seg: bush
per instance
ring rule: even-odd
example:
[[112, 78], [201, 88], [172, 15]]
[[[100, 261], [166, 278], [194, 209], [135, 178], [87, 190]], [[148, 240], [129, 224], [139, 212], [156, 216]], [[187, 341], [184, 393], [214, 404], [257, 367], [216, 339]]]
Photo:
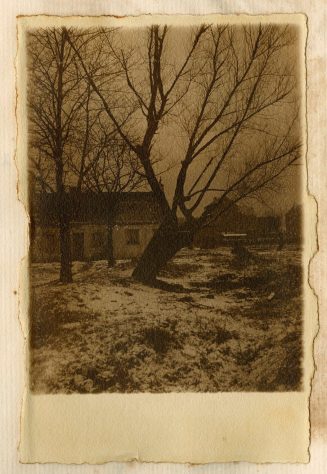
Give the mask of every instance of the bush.
[[175, 335], [168, 329], [160, 327], [148, 327], [143, 332], [143, 340], [144, 344], [149, 346], [153, 348], [157, 354], [164, 354], [173, 346], [178, 346], [177, 340]]

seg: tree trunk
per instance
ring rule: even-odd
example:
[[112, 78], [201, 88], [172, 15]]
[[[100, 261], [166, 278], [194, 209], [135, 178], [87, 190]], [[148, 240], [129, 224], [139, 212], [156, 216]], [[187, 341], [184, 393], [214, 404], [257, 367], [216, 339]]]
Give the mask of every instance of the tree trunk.
[[174, 255], [180, 250], [192, 242], [195, 229], [190, 226], [185, 225], [178, 225], [174, 220], [165, 220], [150, 241], [133, 272], [133, 278], [141, 282], [149, 284], [154, 282], [159, 272]]
[[61, 221], [59, 226], [60, 232], [60, 252], [61, 256], [60, 277], [60, 281], [63, 283], [68, 283], [72, 282], [71, 256], [70, 235], [69, 221]]
[[279, 234], [278, 241], [278, 246], [277, 250], [279, 251], [283, 250], [283, 249], [285, 245], [285, 237], [284, 232], [280, 232]]
[[71, 252], [70, 229], [71, 203], [70, 196], [68, 197], [65, 193], [63, 187], [61, 183], [58, 178], [57, 182], [61, 185], [58, 185], [59, 191], [57, 195], [58, 216], [59, 226], [60, 252], [60, 281], [63, 283], [69, 283], [73, 281], [72, 276], [72, 259]]
[[113, 227], [112, 225], [108, 225], [108, 232], [107, 251], [107, 257], [108, 267], [113, 267], [115, 264], [115, 262], [113, 250]]

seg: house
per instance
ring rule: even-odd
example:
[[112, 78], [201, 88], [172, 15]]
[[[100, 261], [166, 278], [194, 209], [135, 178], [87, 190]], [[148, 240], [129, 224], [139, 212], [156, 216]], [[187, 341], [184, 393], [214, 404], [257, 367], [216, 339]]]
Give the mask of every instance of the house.
[[[77, 192], [72, 191], [65, 193], [65, 200], [66, 211], [69, 215], [72, 259], [82, 261], [107, 259], [109, 245], [112, 245], [113, 258], [118, 259], [128, 259], [135, 258], [141, 255], [160, 223], [162, 216], [160, 208], [152, 192], [107, 193]], [[31, 222], [31, 261], [36, 262], [60, 261], [59, 226], [58, 214], [59, 208], [57, 195], [53, 193], [37, 193], [31, 200], [30, 208]]]
[[226, 211], [221, 213], [221, 215], [215, 219], [207, 226], [198, 231], [194, 239], [194, 245], [203, 248], [211, 248], [226, 244], [228, 245], [236, 241], [256, 242], [277, 239], [279, 223], [277, 216], [257, 216], [253, 213], [245, 212], [238, 204], [233, 204], [226, 198], [222, 207], [226, 207]]
[[[218, 218], [214, 219], [209, 225], [199, 230], [194, 237], [194, 245], [203, 248], [213, 248], [223, 243], [224, 238], [224, 234], [237, 233], [244, 233], [244, 217], [237, 205], [233, 205]], [[225, 200], [227, 208], [229, 205], [231, 201]], [[207, 210], [212, 206], [217, 205], [214, 203], [206, 207]]]

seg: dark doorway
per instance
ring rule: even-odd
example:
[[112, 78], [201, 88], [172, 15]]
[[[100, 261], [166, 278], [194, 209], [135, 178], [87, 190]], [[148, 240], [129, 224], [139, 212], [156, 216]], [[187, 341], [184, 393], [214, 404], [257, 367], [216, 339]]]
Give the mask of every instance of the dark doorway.
[[84, 260], [84, 234], [82, 233], [73, 233], [72, 238], [72, 259], [75, 260]]

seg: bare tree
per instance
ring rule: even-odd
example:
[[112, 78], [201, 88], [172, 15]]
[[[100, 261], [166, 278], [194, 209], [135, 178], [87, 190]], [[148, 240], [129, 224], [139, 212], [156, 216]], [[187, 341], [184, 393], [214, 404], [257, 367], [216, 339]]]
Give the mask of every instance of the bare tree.
[[[230, 25], [203, 25], [189, 35], [181, 57], [174, 58], [174, 29], [166, 26], [152, 26], [147, 32], [146, 42], [131, 45], [125, 40], [123, 31], [101, 30], [102, 40], [113, 63], [121, 69], [124, 79], [124, 88], [120, 74], [118, 89], [110, 94], [92, 73], [86, 57], [75, 47], [73, 38], [68, 34], [68, 40], [79, 60], [86, 78], [101, 102], [104, 110], [119, 135], [142, 165], [146, 178], [160, 205], [165, 217], [161, 226], [148, 245], [133, 274], [135, 278], [144, 282], [152, 282], [160, 270], [177, 251], [191, 242], [196, 231], [221, 216], [233, 204], [264, 188], [300, 158], [299, 123], [297, 112], [297, 98], [296, 75], [286, 58], [286, 51], [294, 51], [297, 33], [287, 26], [267, 25], [247, 25], [242, 27]], [[175, 157], [180, 161], [173, 198], [171, 203], [160, 184], [155, 164], [160, 133], [171, 133], [176, 123], [180, 131], [180, 147]], [[137, 122], [138, 139], [131, 131]], [[183, 223], [178, 222], [181, 214], [184, 218]], [[212, 204], [207, 205], [209, 195]]]
[[[144, 183], [145, 178], [139, 163], [104, 112], [97, 96], [85, 78], [76, 54], [87, 54], [90, 69], [103, 88], [122, 72], [113, 64], [109, 73], [103, 73], [103, 67], [98, 60], [101, 54], [101, 44], [98, 32], [91, 29], [83, 32], [61, 28], [32, 31], [29, 35], [30, 81], [29, 99], [30, 137], [30, 168], [33, 180], [43, 192], [57, 193], [58, 223], [60, 231], [60, 245], [61, 261], [60, 280], [64, 282], [72, 282], [70, 236], [70, 223], [71, 205], [70, 198], [64, 190], [68, 187], [74, 187], [76, 194], [85, 190], [102, 193], [107, 191], [109, 201], [108, 206], [113, 208], [114, 200], [109, 196], [136, 189]], [[113, 264], [112, 231], [112, 221], [114, 210], [108, 216], [108, 263]], [[74, 50], [66, 38], [68, 34], [74, 39]], [[84, 48], [90, 43], [89, 49]]]
[[[77, 59], [76, 53], [67, 40], [67, 31], [62, 28], [32, 30], [28, 35], [29, 71], [29, 143], [30, 147], [29, 151], [31, 170], [43, 191], [56, 193], [58, 214], [57, 216], [60, 236], [60, 281], [67, 283], [72, 281], [70, 240], [69, 205], [65, 191], [67, 164], [70, 158], [69, 149], [75, 125], [80, 117], [82, 108], [87, 96], [87, 86], [83, 79]], [[83, 43], [75, 39], [75, 48], [82, 49]]]
[[92, 97], [92, 92], [88, 84], [86, 99], [83, 108], [84, 113], [75, 130], [71, 151], [72, 158], [68, 164], [71, 183], [75, 182], [75, 189], [77, 193], [88, 191], [94, 193], [106, 193], [108, 201], [108, 234], [107, 257], [109, 266], [114, 266], [113, 240], [112, 235], [116, 209], [121, 193], [130, 192], [143, 187], [146, 182], [145, 177], [140, 164], [110, 122], [97, 103], [96, 97]]

